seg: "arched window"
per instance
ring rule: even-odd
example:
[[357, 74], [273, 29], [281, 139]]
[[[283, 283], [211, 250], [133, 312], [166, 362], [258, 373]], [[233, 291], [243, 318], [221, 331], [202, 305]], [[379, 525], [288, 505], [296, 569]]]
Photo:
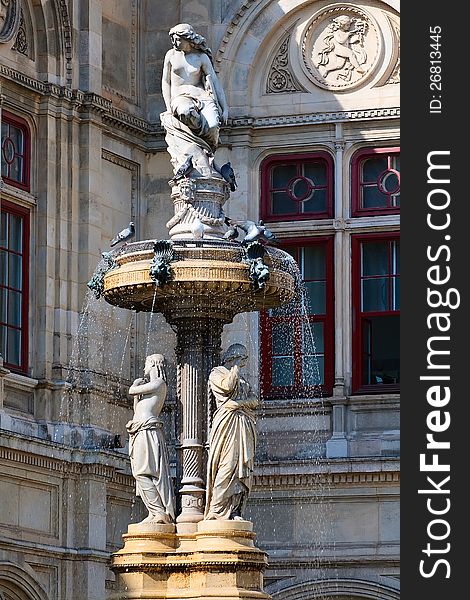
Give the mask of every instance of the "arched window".
[[24, 120], [6, 111], [2, 111], [1, 136], [1, 173], [2, 177], [6, 183], [24, 190], [29, 191], [30, 185], [30, 139], [29, 128]]
[[370, 148], [360, 150], [352, 158], [352, 216], [371, 216], [379, 214], [395, 214], [400, 212], [400, 157], [399, 148]]

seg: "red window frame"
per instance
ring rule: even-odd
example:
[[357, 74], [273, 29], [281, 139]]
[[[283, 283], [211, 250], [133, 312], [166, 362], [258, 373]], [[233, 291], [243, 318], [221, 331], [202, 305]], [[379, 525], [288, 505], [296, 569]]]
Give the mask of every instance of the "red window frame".
[[[333, 159], [331, 155], [323, 150], [313, 153], [283, 154], [269, 156], [261, 164], [261, 218], [267, 222], [296, 220], [306, 220], [332, 218], [333, 214], [334, 177], [333, 172]], [[297, 176], [301, 177], [301, 165], [307, 162], [325, 162], [327, 173], [326, 191], [326, 210], [319, 212], [312, 212], [304, 213], [300, 211], [300, 201], [297, 203], [299, 208], [297, 212], [282, 214], [273, 214], [271, 210], [271, 174], [273, 167], [287, 165], [296, 165], [297, 169]]]
[[[300, 238], [282, 240], [282, 247], [286, 250], [290, 248], [317, 245], [325, 245], [325, 296], [325, 313], [321, 315], [310, 314], [306, 316], [300, 312], [292, 315], [270, 316], [269, 311], [262, 311], [260, 315], [261, 376], [261, 389], [262, 397], [267, 399], [286, 398], [302, 398], [318, 397], [319, 391], [323, 397], [332, 395], [334, 380], [334, 269], [333, 261], [334, 249], [334, 236], [320, 236], [312, 238], [298, 239]], [[324, 329], [324, 381], [322, 385], [309, 386], [302, 383], [302, 326], [307, 318], [310, 323], [322, 322]], [[273, 324], [280, 322], [294, 322], [294, 386], [272, 386], [272, 380], [273, 348], [272, 343], [273, 338], [272, 333]]]
[[0, 250], [6, 251], [8, 253], [21, 254], [22, 258], [22, 284], [21, 289], [13, 288], [0, 282], [0, 289], [10, 289], [21, 292], [22, 303], [21, 312], [21, 325], [17, 327], [7, 323], [0, 321], [0, 327], [11, 328], [17, 329], [21, 331], [21, 344], [20, 365], [8, 362], [8, 354], [4, 358], [4, 365], [12, 371], [27, 374], [28, 370], [29, 335], [28, 328], [29, 304], [29, 262], [30, 214], [29, 210], [2, 199], [1, 202], [1, 212], [14, 215], [23, 219], [22, 244], [22, 249], [21, 253], [12, 250], [7, 247], [0, 246]]
[[[371, 393], [391, 393], [400, 391], [400, 383], [386, 384], [363, 384], [362, 380], [363, 368], [363, 331], [362, 324], [365, 319], [378, 316], [400, 316], [400, 310], [377, 311], [362, 311], [361, 306], [362, 277], [361, 274], [361, 245], [366, 242], [376, 241], [377, 242], [391, 242], [400, 240], [400, 236], [398, 232], [387, 232], [383, 233], [360, 234], [352, 236], [351, 240], [352, 244], [352, 274], [353, 328], [352, 327], [353, 353], [352, 384], [354, 394]], [[392, 279], [393, 275], [389, 262], [389, 268], [388, 277]], [[388, 286], [390, 295], [392, 286]]]
[[[30, 156], [31, 152], [30, 145], [30, 131], [27, 122], [23, 119], [4, 110], [2, 112], [2, 125], [11, 125], [21, 130], [23, 134], [23, 153], [21, 154], [15, 152], [15, 155], [22, 157], [23, 161], [22, 176], [21, 181], [12, 179], [6, 175], [2, 175], [3, 180], [8, 184], [26, 191], [30, 191]], [[4, 145], [5, 141], [2, 136], [1, 143], [1, 156], [2, 164], [6, 160], [4, 152]]]
[[[400, 147], [392, 147], [388, 148], [368, 148], [357, 151], [353, 156], [351, 164], [352, 174], [352, 217], [371, 216], [379, 214], [400, 214], [400, 206], [366, 207], [368, 208], [361, 207], [361, 187], [363, 184], [361, 176], [361, 168], [364, 161], [377, 155], [384, 154], [392, 156], [400, 156]], [[391, 162], [388, 159], [388, 164]]]

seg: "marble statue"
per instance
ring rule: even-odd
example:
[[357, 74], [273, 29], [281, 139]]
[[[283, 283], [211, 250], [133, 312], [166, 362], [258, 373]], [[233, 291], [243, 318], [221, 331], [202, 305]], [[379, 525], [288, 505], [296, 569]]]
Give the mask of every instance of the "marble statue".
[[164, 358], [162, 354], [152, 354], [145, 359], [144, 378], [137, 378], [129, 389], [129, 395], [134, 396], [134, 412], [133, 419], [127, 423], [126, 427], [129, 434], [129, 450], [132, 474], [136, 481], [136, 495], [140, 496], [149, 513], [142, 523], [172, 523], [175, 519], [174, 497], [172, 483], [170, 475], [168, 455], [164, 437], [162, 422], [159, 418], [166, 396], [167, 392]]
[[245, 365], [248, 357], [245, 346], [238, 344], [232, 344], [223, 355], [222, 361], [223, 365], [213, 368], [209, 377], [208, 387], [215, 400], [217, 408], [214, 414], [209, 439], [209, 451], [207, 471], [206, 505], [204, 519], [243, 520], [243, 513], [252, 486], [256, 439], [256, 425], [254, 411], [258, 404], [258, 399], [251, 389], [249, 384], [240, 373], [240, 369]]
[[192, 156], [192, 167], [203, 176], [213, 175], [216, 167], [212, 167], [214, 154], [218, 146], [220, 126], [228, 121], [228, 108], [224, 92], [213, 67], [211, 51], [207, 46], [205, 38], [195, 32], [191, 25], [183, 23], [175, 26], [169, 32], [173, 47], [165, 55], [162, 80], [162, 92], [167, 111], [160, 115], [162, 124], [166, 131], [166, 139], [175, 175], [188, 158]]

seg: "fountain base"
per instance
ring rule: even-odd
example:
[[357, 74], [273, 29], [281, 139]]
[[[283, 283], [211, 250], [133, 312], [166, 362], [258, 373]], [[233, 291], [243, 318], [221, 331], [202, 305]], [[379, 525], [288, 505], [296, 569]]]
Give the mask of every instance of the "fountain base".
[[255, 535], [251, 521], [200, 521], [193, 533], [175, 533], [172, 525], [146, 524], [129, 525], [128, 533], [123, 536], [125, 543], [124, 547], [113, 555], [111, 567], [117, 576], [118, 588], [111, 600], [128, 600], [145, 598], [155, 600], [215, 600], [231, 600], [250, 599], [269, 600], [270, 596], [263, 591], [263, 572], [267, 564], [266, 554], [254, 546]]

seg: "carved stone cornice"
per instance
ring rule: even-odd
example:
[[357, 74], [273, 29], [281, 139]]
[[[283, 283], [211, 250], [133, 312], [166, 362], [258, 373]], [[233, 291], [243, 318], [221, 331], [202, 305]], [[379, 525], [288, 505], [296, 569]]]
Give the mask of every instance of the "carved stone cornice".
[[274, 489], [278, 490], [301, 489], [316, 489], [320, 486], [325, 485], [350, 485], [354, 486], [358, 485], [396, 484], [400, 483], [400, 473], [397, 471], [374, 471], [372, 472], [321, 473], [285, 474], [255, 474], [254, 479], [254, 490], [259, 491], [270, 490]]
[[132, 476], [118, 471], [113, 466], [97, 463], [87, 463], [87, 453], [82, 451], [78, 452], [47, 444], [47, 446], [56, 448], [56, 454], [63, 453], [63, 458], [55, 458], [4, 446], [0, 446], [0, 461], [4, 461], [12, 465], [14, 464], [42, 470], [52, 473], [65, 474], [75, 477], [80, 476], [92, 476], [104, 479], [115, 484], [127, 486], [132, 486], [134, 481]]
[[283, 115], [268, 117], [236, 117], [230, 120], [231, 128], [266, 128], [283, 126], [304, 125], [308, 125], [316, 123], [328, 123], [354, 121], [377, 119], [399, 119], [400, 115], [400, 108], [396, 107], [389, 107], [391, 108], [364, 109], [344, 111], [317, 113], [313, 113], [302, 115]]

